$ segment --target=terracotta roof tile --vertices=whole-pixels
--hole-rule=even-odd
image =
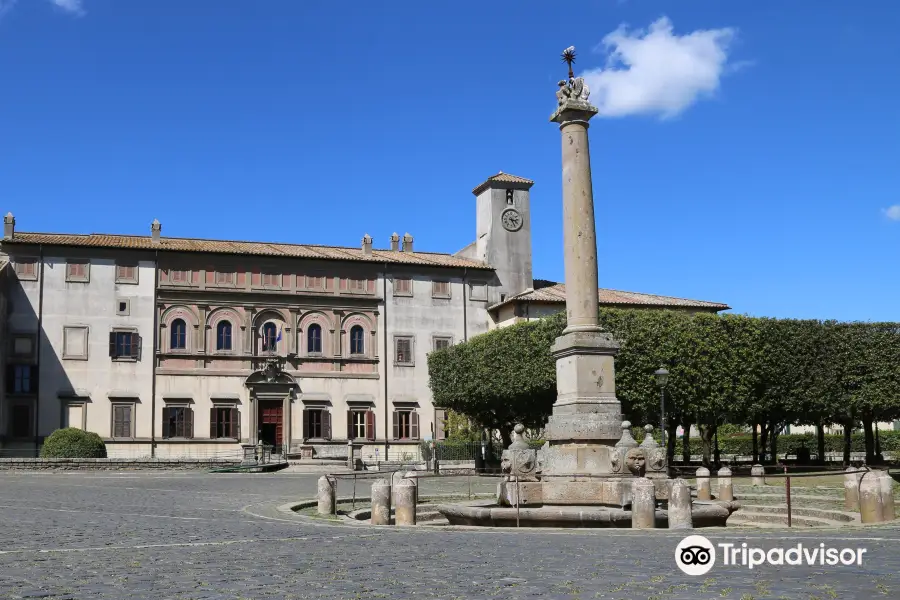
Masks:
[[[478,195],[492,183],[505,183],[520,184],[530,186],[534,184],[533,180],[502,172],[488,178],[487,180],[473,189],[473,194]]]
[[[714,310],[718,311],[731,309],[728,305],[720,303],[633,292],[629,292],[600,288],[598,291],[600,304],[607,306],[641,306],[665,308],[690,308]],[[534,290],[530,290],[508,298],[503,302],[494,305],[489,309],[495,309],[514,302],[535,302],[564,303],[566,299],[565,284],[555,284]]]
[[[105,248],[120,248],[140,250],[149,250],[287,257],[399,264],[480,269],[493,269],[489,264],[448,254],[421,252],[406,252],[386,250],[373,250],[371,255],[364,254],[361,248],[272,243],[161,237],[159,245],[153,245],[150,236],[138,236],[95,234],[83,235],[16,232],[14,240],[6,240],[2,244],[37,244]]]

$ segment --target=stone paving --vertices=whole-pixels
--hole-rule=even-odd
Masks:
[[[675,548],[684,534],[619,530],[569,532],[494,530],[380,529],[305,519],[278,511],[278,505],[315,496],[317,474],[259,474],[135,473],[19,474],[0,474],[0,598],[142,599],[147,598],[305,599],[436,598],[648,599],[877,598],[900,598],[900,528],[894,526],[834,531],[699,531],[715,543],[727,541],[766,548],[795,545],[867,548],[862,566],[735,567],[718,564],[707,574],[695,578],[681,573],[674,561]],[[424,483],[424,492],[467,493],[467,480]],[[492,481],[475,482],[476,491],[492,489]],[[342,497],[351,489],[341,482],[339,492]]]

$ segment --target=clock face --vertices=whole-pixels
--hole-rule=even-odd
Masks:
[[[523,226],[523,219],[519,212],[512,208],[507,208],[501,215],[501,220],[503,227],[509,231],[517,231]]]

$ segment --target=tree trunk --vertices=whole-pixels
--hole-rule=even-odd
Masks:
[[[718,437],[717,425],[716,430],[714,434],[714,463],[717,470],[721,466],[720,451]]]
[[[702,445],[702,465],[708,468],[711,466],[712,443],[712,439],[715,432],[715,426],[707,425],[709,424],[700,426],[700,433]]]
[[[778,456],[777,448],[778,430],[778,426],[774,421],[770,425],[769,444],[770,442],[770,453],[773,464],[777,464],[777,454]]]
[[[752,430],[752,446],[753,464],[760,464],[759,448],[758,439],[758,432],[757,425],[755,422],[751,424]]]
[[[822,465],[826,464],[825,428],[824,422],[821,419],[817,424],[817,447],[818,463]]]
[[[667,423],[666,442],[666,446],[667,464],[671,466],[674,461],[675,451],[676,445],[677,423],[673,421],[674,422]]]
[[[689,466],[691,459],[690,436],[691,423],[686,421],[682,425],[684,432],[682,440],[682,457],[684,466]]]
[[[851,460],[851,450],[852,430],[853,422],[845,422],[843,434],[844,439],[843,450],[843,462],[845,467],[850,466]]]
[[[864,432],[865,445],[866,461],[867,464],[874,464],[875,460],[874,441],[873,418],[868,415],[864,415],[862,420]]]
[[[511,437],[512,427],[510,426],[506,426],[499,429],[501,439],[503,448],[508,448],[512,441]]]
[[[759,441],[760,463],[763,464],[767,464],[767,454],[768,428],[765,422],[762,422],[759,424],[760,428],[760,437]]]

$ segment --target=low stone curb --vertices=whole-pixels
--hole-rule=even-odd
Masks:
[[[192,470],[227,467],[235,467],[241,464],[241,460],[215,459],[138,459],[96,458],[91,459],[39,458],[0,458],[0,471],[77,471],[100,470]]]

